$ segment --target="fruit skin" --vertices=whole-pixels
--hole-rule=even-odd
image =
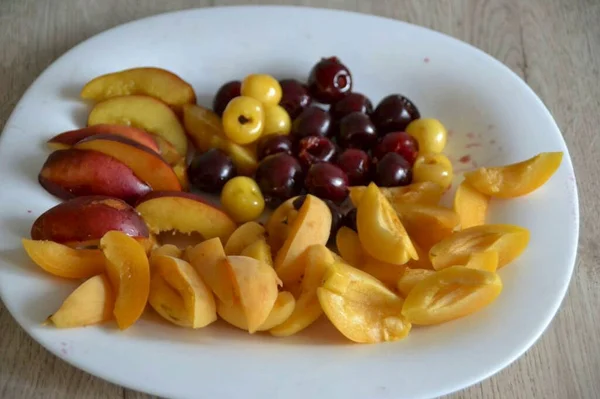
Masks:
[[[265,124],[265,114],[263,104],[258,100],[254,98],[246,96],[240,96],[231,100],[225,109],[222,119],[223,126],[223,130],[226,136],[235,143],[242,145],[249,144],[257,140],[263,132]]]
[[[240,255],[245,248],[256,241],[265,237],[265,228],[257,222],[250,221],[239,226],[231,235],[224,246],[225,255]]]
[[[465,180],[473,187],[480,192],[487,195],[499,198],[514,198],[528,194],[536,190],[548,181],[560,166],[563,156],[563,152],[543,152],[531,158],[518,163],[497,167],[487,168],[483,167],[471,172],[465,173]]]
[[[330,113],[335,121],[339,121],[346,116],[354,112],[360,112],[369,115],[371,115],[373,111],[373,106],[370,100],[364,95],[360,93],[355,92],[349,93],[340,100],[333,104],[330,109]]]
[[[112,230],[121,231],[133,237],[149,237],[149,231],[144,221],[134,209],[122,200],[104,196],[86,196],[72,199],[59,204],[40,215],[33,224],[31,230],[31,239],[36,240],[47,240],[67,244],[97,240],[103,237],[105,233]]]
[[[337,150],[335,144],[325,137],[315,136],[309,136],[301,139],[297,145],[297,157],[304,169],[308,169],[311,165],[322,162],[329,162],[334,160]]]
[[[453,203],[453,208],[460,220],[460,225],[462,229],[485,224],[487,210],[490,198],[486,195],[481,193],[473,188],[464,180],[459,186],[456,191]]]
[[[295,137],[297,140],[309,136],[322,136],[326,137],[332,135],[333,125],[331,115],[326,111],[321,108],[314,106],[310,106],[303,110],[301,114],[295,119],[292,124],[291,135]]]
[[[218,237],[225,241],[236,228],[235,222],[223,211],[205,202],[202,197],[191,193],[162,191],[156,191],[148,194],[139,201],[136,208],[152,233],[157,234],[164,231],[174,230],[181,233],[189,234],[195,232],[200,234],[206,239]]]
[[[265,321],[258,327],[256,331],[266,331],[279,325],[289,318],[294,310],[296,300],[290,292],[284,291],[279,293],[271,311]],[[231,304],[225,304],[219,301],[217,310],[220,317],[230,324],[243,330],[248,330],[245,314],[240,304],[235,303]]]
[[[248,177],[242,176],[234,178],[225,184],[220,197],[222,206],[225,210],[236,222],[241,223],[257,219],[263,213],[265,206],[265,201],[260,189],[254,180]]]
[[[233,302],[234,295],[233,290],[233,285],[226,266],[224,264],[226,256],[223,246],[220,239],[216,237],[205,241],[185,250],[185,256],[203,280],[211,289],[219,301],[227,303]]]
[[[309,94],[306,86],[297,80],[293,79],[285,79],[279,81],[282,91],[282,97],[279,104],[281,106],[286,110],[292,120],[296,119],[304,109],[308,107],[312,103],[312,99]]]
[[[352,75],[346,66],[336,57],[331,57],[327,58],[322,58],[318,63],[314,65],[310,72],[308,80],[308,88],[311,95],[315,100],[324,104],[332,104],[342,99],[347,94],[351,92],[352,88]]]
[[[402,156],[396,153],[391,152],[386,154],[376,164],[374,176],[374,181],[378,186],[385,187],[405,186],[411,184],[413,180],[413,171],[409,162]]]
[[[438,205],[445,190],[436,183],[428,182],[423,182],[419,183],[413,183],[409,185],[400,187],[380,187],[381,192],[394,208],[397,204],[412,203],[416,203],[426,205]],[[350,193],[350,198],[354,206],[358,206],[362,197],[367,187],[363,186],[349,187]]]
[[[282,202],[300,193],[302,187],[303,177],[302,167],[298,161],[293,157],[284,153],[278,153],[266,157],[260,162],[256,172],[255,179],[268,205],[272,207],[277,206]]]
[[[413,165],[418,155],[420,148],[418,143],[415,138],[404,132],[393,132],[385,135],[375,147],[373,150],[373,157],[376,159],[382,159],[385,154],[392,152],[399,154],[408,161],[411,166]]]
[[[426,182],[428,181],[436,183],[445,189],[449,188],[451,186],[453,177],[453,168],[451,163],[447,157],[443,154],[431,153],[422,153],[417,158],[413,167],[413,182]]]
[[[376,126],[379,135],[382,136],[391,132],[405,131],[409,123],[416,119],[420,119],[420,114],[416,106],[407,98],[398,94],[393,94],[382,99],[375,109],[372,115],[372,119]]]
[[[224,84],[219,88],[214,98],[212,107],[214,111],[218,116],[222,116],[223,113],[227,105],[232,99],[236,97],[241,96],[241,81],[235,80],[236,81],[231,81]]]
[[[330,200],[337,203],[341,203],[348,195],[348,177],[338,166],[327,163],[318,163],[311,166],[307,174],[305,181],[305,186],[309,193],[321,198]]]
[[[282,135],[268,135],[260,138],[257,144],[257,151],[258,159],[261,160],[268,156],[281,152],[292,155],[293,149],[293,145],[292,141],[288,136]]]
[[[412,121],[406,128],[406,132],[417,140],[420,150],[424,152],[441,153],[445,148],[447,140],[447,131],[443,124],[438,119],[425,118]]]
[[[103,124],[116,124],[130,126],[161,136],[174,145],[177,150],[182,156],[187,154],[187,139],[183,127],[179,121],[177,116],[165,103],[152,97],[140,95],[129,95],[126,96],[110,98],[101,102],[96,104],[88,116],[88,126]]]
[[[147,95],[159,99],[177,111],[180,111],[183,104],[192,103],[196,103],[196,97],[192,86],[175,74],[164,69],[153,67],[145,67],[141,68],[134,68],[107,74],[98,77],[92,80],[85,85],[81,92],[82,99],[91,99],[97,101],[102,101],[114,97],[129,95]]]
[[[241,95],[251,97],[259,101],[266,106],[273,106],[279,104],[282,96],[282,89],[278,81],[270,75],[264,74],[250,74],[242,81],[241,88]]]
[[[348,176],[349,184],[351,186],[357,186],[366,184],[370,181],[371,165],[371,161],[366,152],[358,149],[348,149],[337,156],[336,163]]]
[[[339,129],[337,137],[340,145],[344,148],[349,148],[370,149],[377,141],[377,132],[375,126],[369,117],[369,116],[361,112],[353,112],[340,120],[339,125]]]
[[[190,179],[190,183],[197,189],[202,191],[215,193],[220,192],[223,187],[226,183],[237,175],[237,171],[230,157],[224,152],[215,148],[204,153],[195,155],[188,168],[188,175]]]
[[[291,126],[292,122],[290,117],[286,110],[282,107],[278,105],[273,105],[264,107],[265,118],[263,130],[262,135],[288,135],[291,130]]]

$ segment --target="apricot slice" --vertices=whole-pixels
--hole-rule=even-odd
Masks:
[[[488,251],[478,252],[472,253],[469,257],[467,262],[464,266],[467,268],[470,268],[479,270],[483,270],[491,272],[496,272],[498,266],[499,256],[497,251],[493,250],[486,250]]]
[[[289,199],[277,207],[270,216],[265,225],[267,236],[267,241],[271,248],[273,253],[277,253],[282,246],[289,235],[293,222],[297,216],[298,212],[293,205],[294,200],[298,197],[294,197]]]
[[[324,245],[328,242],[332,220],[331,212],[325,202],[316,197],[311,195],[307,195],[305,200],[292,224],[289,234],[275,259],[275,269],[284,284],[292,284],[299,281],[304,272],[305,264],[301,259],[306,249],[313,245],[319,244]]]
[[[416,204],[397,204],[395,209],[401,222],[411,239],[423,248],[428,249],[443,239],[451,235],[455,229],[459,224],[459,218],[455,211],[440,206],[436,206]]]
[[[162,137],[154,134],[151,135],[157,144],[161,156],[164,160],[166,162],[173,167],[178,164],[185,162],[185,156],[179,153],[175,147],[168,141]]]
[[[345,336],[352,341],[360,343],[372,343],[399,340],[407,336],[411,328],[411,324],[402,315],[403,299],[387,288],[379,281],[368,274],[350,266],[341,264],[335,264],[326,271],[324,285],[317,290],[318,298],[324,312],[335,327]]]
[[[458,187],[455,194],[453,205],[454,210],[458,216],[460,221],[460,225],[462,229],[485,224],[486,215],[489,202],[489,197],[474,189],[464,180]]]
[[[487,224],[489,225],[476,226],[454,233],[431,248],[429,254],[433,267],[437,270],[456,265],[465,265],[472,253],[493,250],[498,252],[498,268],[502,267],[515,259],[524,251],[528,244],[530,235],[528,230],[520,226],[500,224]]]
[[[265,237],[265,228],[257,222],[248,222],[239,226],[230,236],[224,248],[226,255],[240,255],[243,250],[249,245],[258,240]]]
[[[502,289],[502,282],[496,273],[457,266],[452,266],[427,277],[414,286],[406,298],[401,313],[412,323],[420,325],[429,325],[442,323],[469,315],[487,306],[497,298]]]
[[[107,232],[112,230],[121,231],[133,237],[149,237],[149,231],[144,221],[134,209],[122,200],[103,196],[87,196],[73,199],[59,204],[40,215],[33,224],[30,237],[34,240],[46,240],[61,243],[79,243],[97,241]]]
[[[75,279],[88,278],[102,273],[105,268],[105,258],[101,251],[90,249],[74,249],[64,245],[50,241],[39,241],[22,239],[22,244],[24,248],[31,260],[47,272],[56,276]]]
[[[218,237],[225,242],[236,228],[236,224],[227,214],[204,201],[200,196],[190,193],[171,191],[162,192],[158,191],[149,193],[139,201],[136,208],[152,233],[157,234],[164,231],[174,230],[183,234],[198,233],[206,239]]]
[[[196,103],[196,97],[192,86],[175,74],[165,69],[153,67],[141,67],[137,68],[128,69],[99,76],[88,82],[83,88],[81,92],[81,98],[97,101],[102,101],[112,97],[132,95],[146,95],[154,97],[161,100],[176,110],[180,110],[183,104]]]
[[[57,328],[68,328],[81,327],[101,323],[109,320],[113,318],[114,296],[108,278],[103,273],[90,278],[83,283],[68,296],[61,306],[54,314],[49,317],[49,321],[54,324]]]
[[[76,197],[90,195],[104,195],[119,198],[129,203],[133,203],[138,199],[152,190],[150,186],[139,179],[127,165],[112,157],[96,151],[67,149],[56,151],[49,155],[39,174],[38,179],[42,187],[52,194],[62,199],[69,199]]]
[[[260,239],[247,246],[239,255],[250,257],[265,263],[269,265],[269,266],[273,266],[273,260],[270,247],[267,243],[265,238],[260,238]]]
[[[177,163],[172,166],[174,172],[178,179],[180,184],[183,191],[189,191],[190,185],[188,176],[187,171],[187,166],[185,160],[181,158],[181,161]]]
[[[288,292],[284,291],[279,293],[271,311],[265,321],[260,325],[256,331],[264,331],[269,330],[281,324],[291,316],[295,306],[295,300],[293,295]],[[248,327],[245,314],[240,304],[236,303],[226,304],[219,302],[217,306],[218,315],[228,323],[242,330],[248,330]]]
[[[414,203],[425,205],[436,205],[440,202],[441,198],[444,193],[444,189],[437,184],[432,182],[418,182],[406,186],[394,187],[380,187],[380,191],[393,207],[397,204]],[[356,208],[367,188],[366,186],[355,186],[349,188],[350,192],[350,199]]]
[[[522,196],[532,192],[547,182],[560,166],[563,156],[563,152],[543,152],[530,159],[518,163],[497,167],[483,167],[471,172],[465,173],[465,180],[473,187],[480,192],[487,195],[500,198],[512,198]]]
[[[164,138],[176,147],[178,152],[183,156],[187,153],[187,138],[184,130],[175,113],[164,102],[148,96],[138,95],[126,95],[128,96],[113,97],[96,104],[92,110],[88,118],[88,126],[92,126],[100,124],[116,124],[130,126],[142,129],[149,133],[155,134]]]
[[[414,269],[406,268],[397,283],[397,288],[400,293],[405,297],[409,295],[412,290],[419,282],[432,275],[436,273],[434,270],[424,269]]]
[[[336,235],[336,246],[343,260],[350,265],[357,267],[359,267],[363,262],[365,254],[362,248],[357,232],[343,225],[338,231]]]
[[[357,209],[357,225],[359,238],[363,248],[369,255],[378,260],[388,263],[401,265],[406,263],[411,259],[418,259],[418,255],[405,229],[394,210],[375,184],[371,183],[364,194]]]
[[[183,251],[179,248],[176,246],[172,244],[166,244],[158,247],[152,250],[151,254],[151,258],[157,256],[168,256],[181,259],[183,255]]]
[[[220,238],[212,238],[185,250],[185,256],[198,273],[203,280],[211,289],[220,301],[224,303],[231,303],[234,297],[233,290],[233,284],[227,267],[224,263],[226,256]]]
[[[121,330],[126,329],[135,323],[143,313],[148,299],[150,282],[150,276],[149,263],[144,248],[134,239],[121,232],[115,231],[108,231],[100,241],[101,248],[106,258],[106,267],[107,273],[116,294],[115,308],[113,312],[118,325]]]
[[[176,290],[168,284],[162,276],[158,274],[153,274],[151,278],[148,301],[150,305],[161,317],[174,324],[183,327],[192,328],[193,323],[188,311],[185,307],[184,300]]]

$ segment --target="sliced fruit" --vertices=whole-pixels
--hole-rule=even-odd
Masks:
[[[563,157],[563,152],[543,152],[530,159],[518,163],[497,167],[483,167],[471,172],[465,173],[465,180],[473,187],[480,192],[490,196],[502,198],[512,198],[528,194],[545,184],[556,171],[560,165]]]
[[[496,272],[498,266],[499,256],[497,251],[493,250],[489,250],[485,251],[472,253],[464,267],[474,269],[487,271],[492,272]]]
[[[184,234],[199,233],[205,239],[218,237],[225,242],[236,228],[236,224],[222,210],[218,209],[204,201],[200,196],[189,193],[173,191],[156,191],[150,193],[139,201],[136,208],[152,233],[157,234],[161,232],[173,230]]]
[[[343,260],[350,265],[358,267],[363,264],[365,254],[359,239],[358,234],[353,230],[343,225],[338,231],[336,235],[336,246]]]
[[[288,292],[284,291],[279,293],[271,311],[265,321],[258,327],[257,331],[264,331],[269,330],[281,324],[287,320],[293,312],[295,305],[295,300],[293,295]],[[245,313],[240,303],[225,304],[220,301],[217,306],[218,315],[230,324],[243,330],[248,330]]]
[[[493,302],[498,296],[502,289],[502,282],[496,273],[457,266],[454,266],[437,272],[421,281],[411,290],[404,303],[402,313],[410,322],[420,325],[427,325],[438,324],[469,315],[483,308]]]
[[[410,238],[422,248],[428,250],[434,245],[443,239],[451,235],[455,229],[459,224],[459,217],[454,211],[444,207],[438,206],[415,204],[397,204],[395,209],[402,224],[405,228]]]
[[[289,199],[276,208],[269,218],[265,225],[267,236],[267,241],[271,248],[273,253],[277,253],[282,246],[289,235],[293,222],[297,216],[299,212],[294,208],[293,201],[298,197],[294,197]]]
[[[414,269],[406,268],[397,283],[397,288],[400,293],[405,297],[409,295],[410,291],[421,281],[430,276],[436,273],[434,270],[426,269]]]
[[[143,313],[148,299],[150,284],[150,272],[148,259],[144,248],[134,239],[121,232],[115,231],[108,231],[100,241],[101,248],[106,258],[106,270],[116,295],[116,299],[113,313],[120,329],[126,329],[135,323]]]
[[[158,247],[152,250],[151,255],[151,257],[160,256],[168,256],[181,259],[183,255],[183,251],[179,248],[176,246],[172,244],[166,244]]]
[[[128,96],[114,97],[101,102],[95,105],[88,118],[88,126],[92,126],[100,124],[116,124],[130,126],[139,128],[162,137],[174,145],[177,150],[182,156],[187,154],[187,139],[183,127],[179,121],[176,114],[163,102],[152,97],[140,95],[126,95]]]
[[[425,205],[437,205],[440,201],[444,191],[438,184],[430,182],[420,182],[411,184],[406,186],[392,187],[380,187],[380,191],[393,207],[397,204],[414,203]],[[366,186],[355,186],[349,188],[350,192],[350,198],[355,207],[357,207],[363,195],[367,188]]]
[[[49,321],[59,328],[68,328],[81,327],[100,323],[112,319],[115,302],[114,296],[108,278],[103,273],[90,278],[83,283],[68,296],[61,306],[54,314],[49,317]]]
[[[465,265],[473,253],[493,250],[498,252],[498,268],[502,267],[518,257],[524,251],[528,244],[530,235],[528,230],[520,226],[499,224],[487,224],[489,225],[476,226],[454,233],[431,248],[429,254],[433,267],[437,270],[456,265]]]
[[[249,245],[258,240],[265,237],[265,228],[257,222],[248,222],[239,226],[230,236],[224,248],[226,255],[240,255],[243,250]]]
[[[178,179],[180,184],[183,191],[189,191],[190,185],[187,170],[187,166],[185,160],[181,158],[181,161],[172,166],[174,172]]]
[[[460,221],[460,225],[462,229],[485,224],[486,215],[489,202],[489,197],[472,188],[465,180],[458,187],[455,194],[453,205],[454,210],[458,216]]]
[[[157,144],[159,149],[159,153],[164,160],[170,165],[174,167],[181,163],[185,163],[185,156],[179,153],[173,144],[172,144],[164,138],[155,134],[151,134],[151,135]]]
[[[273,266],[273,260],[270,247],[267,243],[265,238],[260,238],[260,239],[247,246],[239,255],[250,257],[265,263],[269,265],[269,266]]]
[[[57,135],[50,139],[47,143],[50,148],[55,150],[66,149],[70,148],[80,141],[89,137],[100,134],[105,135],[115,135],[127,138],[136,142],[160,154],[159,146],[152,135],[143,130],[128,126],[112,124],[99,124],[65,132]]]
[[[212,238],[187,249],[184,256],[195,269],[203,280],[211,289],[220,301],[224,303],[231,303],[234,297],[233,290],[233,284],[229,273],[228,268],[225,264],[226,256],[220,238]]]
[[[184,327],[191,328],[193,324],[188,311],[185,306],[183,298],[174,288],[169,285],[161,275],[154,273],[151,279],[149,296],[148,301],[150,305],[160,316],[174,324]]]

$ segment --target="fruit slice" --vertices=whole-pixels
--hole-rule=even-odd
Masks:
[[[181,161],[172,166],[174,172],[178,179],[180,184],[183,191],[189,191],[190,185],[188,176],[186,163],[184,159],[179,160]]]
[[[374,183],[371,183],[364,194],[357,209],[357,225],[359,238],[365,252],[374,258],[384,262],[401,265],[406,263],[411,259],[418,259],[418,255],[404,227],[393,209]]]
[[[134,237],[149,237],[149,231],[143,220],[134,209],[122,200],[103,196],[88,196],[73,199],[62,203],[50,209],[38,217],[31,228],[31,238],[35,240],[46,240],[60,243],[71,244],[87,242],[100,239],[106,232],[114,230],[123,232]]]
[[[425,205],[437,205],[440,201],[444,191],[438,184],[430,182],[420,182],[411,184],[406,186],[394,187],[381,187],[380,191],[393,207],[397,204],[414,203]],[[350,199],[356,208],[367,188],[363,186],[349,187],[350,193]]]
[[[402,314],[414,324],[423,325],[439,324],[471,314],[483,308],[493,302],[498,296],[502,289],[502,282],[496,273],[481,270],[471,269],[459,266],[455,266],[437,272],[421,281],[411,290],[404,303]]]
[[[398,340],[406,337],[412,325],[401,315],[403,300],[370,275],[350,266],[341,264],[336,264],[327,270],[323,286],[317,290],[318,298],[324,312],[337,329],[350,340],[361,343],[372,343]]]
[[[164,138],[157,135],[153,134],[151,135],[157,144],[161,156],[169,165],[174,166],[180,163],[185,162],[185,156],[179,153],[175,147],[168,141]]]
[[[176,110],[179,110],[183,104],[192,103],[196,103],[196,97],[192,86],[175,74],[164,69],[153,67],[143,67],[128,69],[103,75],[96,78],[88,82],[83,88],[80,96],[84,99],[90,99],[96,101],[102,101],[112,97],[132,95],[146,95],[154,97],[161,100]]]
[[[224,263],[227,268],[233,283],[235,297],[241,304],[243,310],[246,317],[247,328],[250,333],[254,333],[267,319],[273,307],[278,295],[278,289],[277,287],[280,282],[273,268],[264,263],[252,258],[241,256],[228,256]]]
[[[69,149],[56,151],[50,154],[43,166],[38,177],[39,183],[50,193],[62,199],[70,199],[74,197],[89,195],[104,195],[121,199],[129,203],[133,203],[138,199],[152,190],[150,186],[139,179],[127,165],[112,157],[96,151]]]
[[[176,115],[165,103],[152,97],[140,95],[130,95],[118,97],[110,98],[95,105],[88,118],[88,126],[103,124],[116,124],[130,126],[139,128],[162,137],[174,145],[177,150],[182,156],[187,154],[187,140],[185,132]]]
[[[422,248],[428,250],[438,242],[452,234],[454,230],[459,224],[459,217],[454,211],[440,206],[436,206],[416,204],[397,204],[395,209],[401,222],[411,239],[415,242]]]
[[[270,247],[267,243],[265,238],[260,238],[260,239],[247,246],[239,255],[250,257],[265,263],[269,265],[269,266],[273,266],[273,260]]]
[[[204,327],[212,323],[217,319],[216,310],[216,305],[212,293],[202,280],[194,268],[188,262],[169,256],[159,255],[152,257],[152,267],[164,280],[164,281],[176,291],[182,299],[186,311],[187,319],[191,321],[191,327],[196,329]]]
[[[212,238],[185,250],[185,256],[189,262],[196,270],[205,283],[210,287],[213,292],[222,303],[231,303],[234,297],[233,290],[233,284],[229,273],[228,268],[225,264],[226,256],[220,238]]]
[[[191,328],[193,324],[188,311],[185,307],[184,300],[176,290],[168,284],[162,276],[158,274],[153,274],[151,280],[148,301],[150,305],[160,316],[174,324],[184,327]]]
[[[114,310],[114,315],[118,325],[121,330],[127,329],[137,321],[144,311],[149,296],[150,274],[149,265],[144,248],[134,239],[118,231],[110,231],[103,236],[100,242],[101,248],[106,258],[106,267],[107,273],[116,294],[116,300]]]
[[[474,269],[487,271],[492,272],[496,272],[498,266],[499,256],[497,251],[493,250],[489,250],[485,251],[472,253],[464,267]]]
[[[406,268],[397,283],[397,288],[400,293],[405,297],[409,295],[413,288],[420,282],[426,278],[436,273],[434,270],[424,269],[414,269]]]
[[[124,137],[134,141],[152,150],[157,153],[161,153],[159,147],[153,136],[143,130],[134,128],[129,126],[110,124],[99,124],[65,132],[57,135],[47,141],[49,147],[54,150],[67,149],[73,146],[80,141],[89,137],[100,134],[105,135],[114,135]]]
[[[89,249],[74,249],[64,245],[50,241],[38,241],[22,239],[23,246],[28,255],[36,264],[49,273],[59,277],[78,279],[83,278],[88,278],[103,273],[105,268],[105,258],[101,251]]]
[[[185,128],[196,148],[201,152],[205,152],[212,148],[217,148],[228,154],[236,167],[239,174],[250,176],[254,173],[258,164],[255,146],[251,145],[246,146],[237,144],[227,139],[224,134],[220,118],[213,112],[207,109],[197,105],[186,105],[183,109],[184,114],[183,119]]]
[[[295,301],[294,296],[290,293],[285,291],[279,293],[271,311],[265,321],[260,325],[256,331],[264,331],[269,330],[281,324],[287,320],[293,312],[295,305]],[[224,304],[220,301],[217,305],[217,311],[219,316],[232,325],[243,330],[248,330],[245,313],[239,303]]]
[[[166,244],[158,247],[152,250],[151,254],[151,258],[158,256],[168,256],[181,259],[183,255],[183,251],[175,245],[171,244]]]
[[[431,248],[429,254],[433,267],[438,270],[457,265],[465,265],[471,255],[476,252],[481,252],[489,250],[493,250],[498,252],[498,268],[499,268],[509,263],[516,258],[524,251],[528,244],[530,235],[528,230],[520,226],[499,224],[493,225],[489,224],[485,225],[472,227],[455,233],[440,242]]]
[[[206,240],[218,236],[222,241],[226,241],[236,228],[236,224],[224,212],[205,202],[200,196],[189,193],[173,191],[162,192],[158,191],[150,193],[139,201],[136,208],[152,233],[157,234],[164,231],[174,230],[183,234],[200,233]]]
[[[460,225],[462,229],[485,224],[486,215],[489,202],[489,197],[472,188],[465,180],[458,187],[455,194],[453,205],[454,210],[458,216],[460,221]]]
[[[177,191],[181,191],[181,185],[177,176],[169,165],[157,154],[151,150],[123,137],[107,135],[97,135],[88,138],[78,143],[73,147],[77,149],[97,151],[112,157],[123,163],[133,171],[137,177],[149,185],[153,190],[162,191],[168,190]]]
[[[365,254],[363,250],[357,233],[353,230],[343,225],[338,231],[336,235],[336,244],[338,251],[345,262],[355,267],[359,267],[363,263]]]
[[[293,223],[299,212],[294,207],[293,202],[298,197],[294,197],[287,200],[275,209],[269,218],[265,226],[267,234],[267,241],[271,248],[273,253],[277,253],[282,246],[289,235],[290,230]]]
[[[226,255],[240,255],[243,250],[249,245],[258,240],[265,237],[265,228],[257,222],[248,222],[239,226],[230,236],[224,248]]]
[[[490,196],[502,198],[512,198],[529,194],[547,182],[560,166],[563,156],[563,152],[544,152],[530,159],[517,163],[504,166],[487,168],[483,167],[471,172],[465,173],[465,180],[473,187],[480,192]]]
[[[289,234],[282,247],[277,254],[275,261],[275,269],[284,284],[292,284],[299,281],[304,272],[305,264],[301,259],[306,249],[313,245],[319,244],[324,245],[328,242],[332,220],[331,212],[325,202],[316,197],[311,195],[307,195],[305,200],[292,224]]]
[[[81,327],[100,323],[112,319],[112,314],[115,302],[113,293],[108,278],[103,273],[90,278],[83,283],[68,296],[61,306],[54,314],[49,317],[49,321],[59,328],[66,328]]]

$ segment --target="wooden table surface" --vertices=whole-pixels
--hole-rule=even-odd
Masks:
[[[450,396],[454,398],[543,398],[547,399],[600,398],[600,249],[599,236],[600,179],[594,176],[600,169],[600,6],[599,0],[293,0],[267,1],[219,0],[176,0],[162,1],[140,0],[0,0],[0,127],[4,124],[24,91],[45,68],[68,49],[95,34],[122,23],[155,14],[178,9],[240,4],[291,4],[344,9],[391,17],[432,28],[472,44],[506,64],[529,84],[551,111],[562,131],[574,162],[580,195],[581,233],[577,265],[567,296],[556,317],[541,339],[518,361],[488,380]],[[31,339],[15,322],[0,301],[0,398],[144,398],[148,396],[106,382],[68,365],[52,355]]]

